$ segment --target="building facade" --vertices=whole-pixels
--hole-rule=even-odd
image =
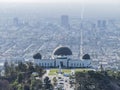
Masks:
[[[53,57],[52,55],[53,59],[42,59],[40,55],[39,57],[41,58],[34,58],[34,64],[36,64],[42,67],[49,68],[58,68],[60,65],[62,69],[63,68],[87,68],[91,67],[91,60],[89,55],[87,54],[84,55],[82,59],[73,59],[72,56],[72,51],[67,47],[57,47],[53,52]],[[37,53],[36,55],[38,55]]]

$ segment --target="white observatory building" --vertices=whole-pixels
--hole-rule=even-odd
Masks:
[[[61,68],[87,68],[91,67],[91,59],[89,54],[85,54],[82,58],[83,59],[76,59],[72,58],[72,50],[71,52],[70,48],[62,46],[57,47],[55,50],[54,50],[52,55],[53,59],[42,59],[42,55],[39,53],[38,53],[33,56],[34,60],[34,64],[36,64],[42,67],[47,68],[58,68],[60,64],[61,66]]]

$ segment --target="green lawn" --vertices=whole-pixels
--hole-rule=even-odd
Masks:
[[[92,70],[90,69],[81,68],[79,69],[74,69],[76,73],[77,72],[86,72]],[[51,69],[49,73],[49,75],[57,75],[57,73],[59,69]],[[62,72],[65,74],[71,74],[71,69],[62,69]]]
[[[57,75],[58,69],[51,69],[49,73],[49,75]],[[71,69],[62,69],[63,74],[64,73],[69,74],[71,73]]]
[[[82,69],[75,69],[75,72],[85,72],[90,71],[90,69],[86,69],[84,68]]]
[[[62,69],[62,73],[63,72],[66,74],[71,74],[71,69]]]
[[[58,69],[51,69],[49,73],[49,75],[57,75]]]

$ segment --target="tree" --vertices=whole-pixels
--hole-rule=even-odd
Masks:
[[[32,77],[32,73],[35,72],[39,74],[36,76],[42,77],[45,72],[45,70],[37,65],[36,66],[32,65],[34,64],[30,62],[26,63],[19,62],[17,67],[16,65],[15,67],[15,64],[11,63],[12,64],[8,64],[7,60],[4,65],[5,72],[5,76],[4,76],[0,79],[4,79],[1,81],[0,82],[0,90],[31,90],[29,89],[33,90],[37,90],[41,89],[42,90],[46,90],[46,88],[50,88],[48,89],[52,90],[51,87],[52,89],[52,85],[49,79],[45,79],[46,83],[45,88],[44,88],[41,80],[37,80],[34,78],[30,78]],[[9,82],[10,83],[5,82],[7,84],[4,84],[4,81],[5,80]],[[10,85],[10,88],[7,87]]]
[[[36,80],[34,78],[31,82],[31,87],[30,85],[31,90],[36,90],[43,89],[42,86],[43,85],[41,80]]]
[[[24,85],[24,90],[30,90],[30,86],[27,84]]]
[[[118,86],[118,82],[119,82],[117,78],[116,80],[116,73],[110,72],[110,76],[105,70],[104,73],[100,71],[89,71],[87,72],[79,72],[75,73],[76,83],[76,87],[77,85],[76,89],[79,90],[115,90],[113,89],[119,90],[120,88],[120,86]],[[113,75],[114,73],[114,77]]]
[[[18,83],[22,83],[22,81],[24,78],[23,79],[23,75],[24,74],[20,73],[19,72],[18,77],[17,79]]]
[[[10,69],[9,65],[7,61],[6,60],[4,64],[5,76],[8,76],[9,74]]]
[[[8,81],[6,80],[0,80],[0,90],[10,90],[10,86]]]
[[[17,86],[17,90],[23,90],[23,86],[20,84],[18,85]]]
[[[57,85],[57,78],[55,76],[53,79],[54,84],[53,82],[54,86]]]
[[[49,89],[52,90],[52,87],[53,89],[50,79],[49,81],[49,77],[45,77],[44,82],[45,89]]]
[[[37,72],[39,75],[39,77],[42,77],[45,72],[45,70],[41,67],[37,65],[35,65],[35,70],[34,68],[35,72]]]
[[[15,68],[19,71],[22,72],[26,72],[27,68],[26,64],[22,63],[24,62],[19,62],[17,67]]]
[[[34,63],[28,62],[27,63],[27,71],[30,72],[31,75],[32,73],[33,72],[35,71],[33,64]]]

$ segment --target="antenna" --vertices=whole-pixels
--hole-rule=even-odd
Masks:
[[[83,51],[83,31],[82,24],[81,24],[80,37],[80,59],[82,59]]]
[[[79,56],[80,54],[80,59],[82,59],[83,53],[83,23],[82,25],[83,21],[84,16],[83,18],[85,9],[84,4],[84,0],[82,0],[81,10],[81,14],[80,19],[81,19],[80,26],[80,52]]]
[[[84,0],[82,0],[81,9],[81,14],[80,17],[82,21],[83,19],[85,9],[84,4]]]

